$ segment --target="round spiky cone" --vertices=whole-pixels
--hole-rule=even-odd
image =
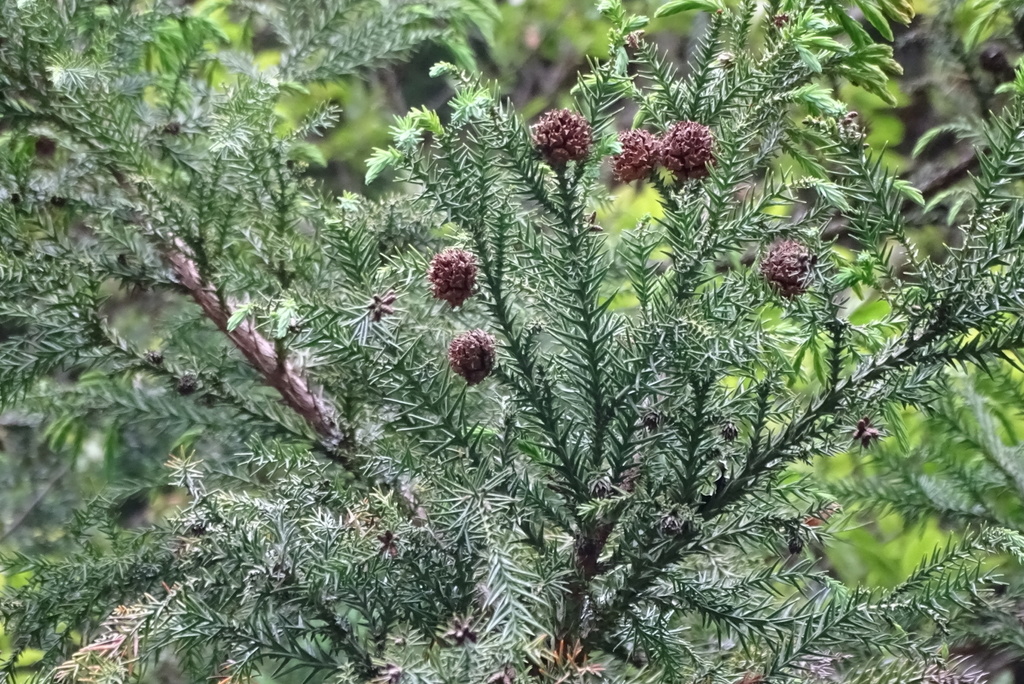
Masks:
[[[533,143],[544,159],[553,166],[561,167],[570,161],[580,161],[586,158],[592,146],[592,131],[589,123],[582,115],[567,109],[547,111],[531,129]]]
[[[809,286],[815,259],[806,246],[794,240],[786,239],[773,244],[761,263],[760,270],[762,275],[778,293],[787,298],[792,298],[804,293]]]
[[[495,361],[495,338],[491,335],[482,330],[477,329],[463,333],[451,341],[449,348],[449,362],[453,371],[465,379],[468,385],[474,385],[479,383],[488,376],[493,369]]]
[[[473,293],[478,271],[477,258],[471,253],[462,249],[448,248],[435,255],[431,261],[428,271],[428,279],[431,283],[432,293],[434,297],[448,302],[453,308],[462,305]]]
[[[708,167],[714,164],[714,138],[710,129],[705,125],[691,121],[683,121],[672,125],[661,141],[661,162],[663,166],[673,172],[679,180],[703,178],[709,174]]]
[[[613,173],[616,179],[621,182],[626,183],[647,178],[658,163],[659,149],[659,144],[657,140],[650,132],[640,129],[621,132],[618,139],[622,149],[620,153],[612,157]]]

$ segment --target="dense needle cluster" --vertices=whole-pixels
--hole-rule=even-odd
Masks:
[[[564,97],[573,104],[530,120],[467,66],[439,65],[454,92],[441,113],[418,108],[395,121],[390,142],[367,163],[371,194],[337,196],[302,169],[311,133],[339,125],[331,107],[314,108],[300,125],[279,125],[294,92],[368,73],[432,39],[459,47],[485,0],[263,1],[212,18],[204,3],[0,2],[0,160],[0,407],[37,424],[46,461],[75,469],[124,467],[124,478],[76,516],[71,556],[2,553],[0,679],[88,684],[169,678],[176,681],[529,684],[807,684],[815,658],[829,660],[828,684],[918,683],[934,661],[965,647],[962,614],[1007,611],[1020,596],[996,597],[984,570],[991,557],[1024,557],[1024,527],[1001,500],[980,526],[987,502],[956,496],[940,515],[970,520],[902,582],[868,591],[844,585],[844,564],[823,562],[846,519],[830,501],[841,499],[853,518],[863,512],[859,481],[816,483],[803,464],[871,446],[870,458],[915,483],[878,487],[883,504],[905,514],[939,489],[906,470],[902,416],[936,405],[936,384],[950,366],[996,368],[1024,344],[1019,285],[1024,279],[1024,200],[1020,199],[1024,80],[988,99],[1000,109],[966,121],[977,156],[948,188],[961,247],[914,251],[915,230],[943,222],[945,212],[907,210],[921,197],[867,146],[863,126],[840,99],[851,81],[878,98],[891,97],[892,52],[862,27],[911,10],[909,0],[665,3],[657,13],[712,11],[698,21],[657,24],[615,0],[600,2],[610,42]],[[928,476],[979,479],[954,493],[1016,493],[1010,445],[973,438],[986,417],[972,414],[961,441],[985,450],[966,468],[951,460]],[[236,54],[248,41],[224,43],[221,23],[249,17],[262,42],[281,48],[273,79]],[[658,48],[665,32],[691,26],[692,64]],[[8,519],[6,466],[14,428],[3,422],[0,517]],[[997,55],[982,53],[983,87],[1007,68]],[[842,248],[819,247],[823,228],[842,225]],[[169,501],[157,516],[138,515],[137,501]],[[84,480],[58,469],[30,484]],[[615,197],[609,179],[647,186]],[[4,527],[2,545],[30,537]],[[765,246],[748,268],[751,245]]]

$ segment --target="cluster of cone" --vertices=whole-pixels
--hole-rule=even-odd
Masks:
[[[670,171],[679,181],[702,178],[708,175],[710,167],[714,165],[714,137],[708,126],[692,121],[674,123],[660,138],[643,129],[628,130],[619,134],[620,153],[612,157],[613,174],[618,181],[626,183],[647,178],[659,165]],[[540,154],[551,166],[560,168],[570,161],[581,161],[587,157],[593,144],[593,136],[590,124],[583,116],[568,109],[561,109],[546,112],[531,129],[533,144]]]
[[[433,257],[426,273],[434,298],[447,302],[452,308],[460,307],[474,292],[478,271],[478,264],[475,255],[463,249],[447,248]],[[451,341],[448,351],[449,364],[454,372],[464,378],[469,385],[478,384],[490,374],[495,365],[495,338],[484,330],[475,329],[461,334]]]
[[[713,134],[707,126],[692,121],[674,123],[660,138],[643,129],[625,131],[619,134],[620,152],[612,157],[613,174],[618,181],[627,183],[648,178],[659,165],[669,171],[680,181],[706,177],[715,163]],[[579,114],[567,109],[546,112],[531,129],[532,141],[540,156],[554,168],[563,168],[568,162],[582,162],[589,155],[593,145],[593,133],[589,122]],[[760,273],[767,283],[784,298],[792,298],[804,293],[810,285],[816,260],[808,248],[795,240],[788,239],[774,243],[760,262]],[[474,294],[478,272],[478,262],[473,254],[463,249],[449,248],[435,255],[431,261],[427,274],[433,296],[456,309]],[[459,334],[448,346],[449,366],[471,386],[482,382],[493,370],[495,363],[495,337],[483,330],[476,329]]]

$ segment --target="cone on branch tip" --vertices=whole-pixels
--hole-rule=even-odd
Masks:
[[[806,246],[794,240],[789,239],[776,242],[769,249],[760,266],[761,275],[781,296],[790,299],[802,294],[808,289],[815,261],[815,257]]]
[[[660,148],[662,165],[669,170],[681,181],[706,177],[709,173],[709,167],[714,165],[714,137],[708,126],[692,121],[683,121],[673,124],[661,139]]]
[[[659,159],[659,142],[649,131],[638,129],[620,132],[618,139],[622,151],[612,157],[613,175],[618,182],[626,183],[647,178],[655,168]]]
[[[186,371],[178,378],[176,386],[176,391],[183,396],[187,396],[196,392],[199,387],[199,379],[197,374],[192,371]]]
[[[448,302],[452,309],[461,306],[473,293],[478,272],[477,257],[468,251],[456,248],[448,248],[432,257],[427,274],[434,298]]]
[[[567,109],[559,109],[546,112],[531,129],[531,136],[534,145],[542,157],[553,167],[560,168],[570,161],[581,161],[587,157],[591,149],[593,141],[592,130],[589,123],[582,115]]]
[[[57,141],[47,136],[41,136],[36,139],[34,147],[36,156],[43,159],[49,159],[55,155],[57,148]]]
[[[491,335],[482,330],[477,329],[463,333],[452,340],[449,346],[449,365],[455,373],[464,378],[469,385],[475,385],[483,381],[493,370],[495,362],[495,338]]]

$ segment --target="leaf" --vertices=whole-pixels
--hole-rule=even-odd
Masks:
[[[921,206],[925,206],[925,201],[921,191],[911,185],[908,181],[901,179],[897,179],[892,183],[898,192],[906,198]]]
[[[830,15],[842,26],[843,30],[850,38],[855,47],[863,47],[869,45],[873,42],[870,36],[860,24],[860,23],[854,20],[844,11],[838,9]]]
[[[904,453],[910,453],[911,449],[910,440],[899,404],[892,403],[888,403],[883,406],[883,414],[887,430],[895,439],[900,449]]]
[[[289,328],[296,316],[297,312],[294,300],[287,299],[282,302],[280,307],[275,310],[272,315],[275,324],[274,331],[274,339],[282,339],[287,335]]]
[[[852,208],[839,186],[832,182],[816,179],[808,179],[810,184],[815,190],[819,196],[831,205],[845,212],[851,212]]]
[[[802,62],[814,73],[822,73],[822,66],[816,55],[806,47],[798,42],[795,46]]]
[[[872,301],[868,301],[861,304],[848,316],[848,322],[854,325],[864,325],[882,320],[891,313],[891,306],[885,299],[877,299]]]
[[[231,332],[238,328],[238,327],[251,311],[254,305],[251,301],[241,305],[235,310],[229,318],[226,325],[227,328],[227,332]]]
[[[959,130],[960,126],[953,124],[943,124],[932,128],[925,132],[916,142],[911,154],[916,158],[928,147],[935,138],[944,133],[951,132]]]
[[[808,83],[791,92],[793,100],[804,104],[816,114],[840,117],[846,108],[839,102],[832,98],[829,90],[820,84]]]
[[[988,3],[987,7],[983,8],[965,32],[963,38],[963,42],[965,47],[968,51],[972,50],[985,38],[990,34],[999,16],[998,7],[995,3]]]
[[[367,162],[367,170],[365,178],[365,182],[368,186],[384,171],[395,166],[402,161],[403,155],[396,149],[392,147],[386,149],[380,148],[374,148],[373,153]]]
[[[326,167],[327,163],[326,159],[321,150],[314,144],[303,141],[297,141],[291,145],[288,155],[289,159],[320,167]]]
[[[672,0],[657,9],[654,15],[657,18],[673,15],[679,13],[690,11],[699,11],[714,12],[725,8],[713,0]]]
[[[885,17],[875,4],[868,0],[856,0],[856,4],[861,10],[868,22],[888,41],[892,42],[894,37],[888,22]]]
[[[120,425],[116,422],[112,422],[106,429],[103,441],[103,454],[104,472],[107,477],[113,479],[116,475],[116,466],[118,458],[122,448],[121,432]]]
[[[880,0],[879,4],[884,12],[892,19],[908,26],[917,13],[911,0]]]

